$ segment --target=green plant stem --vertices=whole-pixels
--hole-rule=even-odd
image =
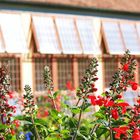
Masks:
[[[100,125],[99,124],[95,124],[95,125],[92,129],[90,133],[91,137],[93,134]]]
[[[72,139],[72,140],[76,140],[77,134],[78,131],[80,127],[82,114],[83,110],[83,107],[85,103],[85,102],[84,100],[81,106],[81,109],[79,115],[78,122],[77,126],[76,131]]]
[[[34,128],[37,140],[41,140],[36,126],[33,118],[33,115],[31,115],[31,119],[32,123],[34,126]]]
[[[79,98],[76,104],[77,107],[81,99]],[[72,117],[76,116],[74,115],[76,114],[72,113]]]
[[[58,111],[54,98],[52,91],[48,92],[50,93],[52,101],[54,108],[54,109]]]
[[[76,104],[77,107],[79,103],[81,99],[81,98],[79,98]]]

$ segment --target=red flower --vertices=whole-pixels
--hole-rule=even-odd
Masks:
[[[14,120],[14,123],[17,128],[21,125],[20,124],[19,120]]]
[[[105,101],[104,106],[106,107],[110,107],[114,105],[114,101],[106,100]]]
[[[118,110],[116,109],[112,109],[114,110],[111,110],[112,117],[116,120],[119,118]]]
[[[124,106],[122,109],[122,114],[125,114],[126,112],[126,108]]]
[[[16,133],[14,129],[11,129],[11,134],[14,135],[16,134],[14,133]]]
[[[122,135],[120,133],[116,133],[115,136],[116,139],[120,139],[120,135]]]
[[[133,90],[137,90],[138,86],[138,84],[137,83],[133,83],[131,86]]]
[[[134,127],[135,125],[136,127],[136,123],[133,121],[129,123],[129,125]]]
[[[140,98],[138,101],[137,99],[137,103],[140,104]]]
[[[44,116],[48,116],[49,114],[49,113],[46,109],[44,112]]]
[[[91,84],[91,87],[94,88],[95,86],[95,84]]]
[[[131,81],[129,83],[131,86],[132,90],[137,90],[138,86],[139,85],[135,82]]]
[[[104,99],[104,98],[100,96],[99,95],[97,100],[96,98],[96,105],[102,106],[103,105],[105,100]]]
[[[72,85],[71,81],[67,81],[66,86],[67,89],[73,91],[74,89]]]
[[[91,101],[92,105],[96,105],[96,97],[92,95],[89,95],[88,97]]]
[[[99,89],[96,88],[92,88],[92,92],[95,92]]]
[[[99,99],[96,100],[96,105],[102,106],[103,104],[103,100]]]
[[[120,136],[121,134],[126,135],[127,134],[127,130],[130,128],[127,126],[121,126],[118,128],[114,128],[112,129],[116,132],[115,137],[116,139],[120,139]]]
[[[8,94],[11,99],[13,98],[13,92],[9,92]]]
[[[137,129],[135,129],[132,135],[132,140],[140,140],[140,131]]]
[[[120,103],[116,104],[121,107],[125,107],[130,105],[129,104],[125,102]]]
[[[128,71],[129,67],[129,65],[128,64],[124,64],[123,69],[124,71]]]
[[[117,98],[121,98],[123,97],[119,94],[118,96],[117,94]]]

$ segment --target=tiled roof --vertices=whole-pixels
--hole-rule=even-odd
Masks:
[[[8,0],[11,1],[18,1],[22,2],[20,1],[29,2],[38,2],[51,4],[64,5],[71,6],[91,8],[105,9],[114,10],[122,11],[135,12],[140,12],[140,0]]]

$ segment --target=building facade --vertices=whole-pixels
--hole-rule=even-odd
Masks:
[[[99,89],[97,94],[101,93],[108,88],[114,73],[119,68],[119,60],[128,48],[133,56],[134,55],[137,61],[137,71],[134,80],[140,84],[140,14],[135,10],[130,13],[124,10],[120,12],[121,8],[119,11],[99,9],[93,9],[88,6],[86,7],[79,5],[67,4],[61,3],[60,5],[57,3],[33,2],[27,0],[19,2],[11,0],[0,3],[0,64],[8,62],[9,70],[11,74],[11,78],[12,90],[22,94],[25,84],[29,84],[32,88],[35,94],[43,93],[44,89],[43,80],[43,69],[45,65],[49,65],[50,67],[54,84],[56,90],[66,90],[66,82],[70,81],[75,88],[79,87],[80,81],[91,58],[95,57],[99,60],[98,73],[99,79],[96,86]]]

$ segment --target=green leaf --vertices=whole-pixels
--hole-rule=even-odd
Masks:
[[[54,99],[55,99],[60,92],[61,91],[57,91],[56,92],[55,91],[53,95]]]
[[[101,119],[105,119],[105,114],[104,114],[100,112],[96,112],[95,114],[94,112],[94,116]]]
[[[89,139],[78,131],[77,134],[77,135],[81,137],[85,140],[89,140]]]
[[[68,120],[68,124],[70,128],[75,128],[77,124],[77,120],[74,118],[69,118]]]
[[[55,119],[55,120],[59,118],[58,113],[59,112],[53,109],[49,111],[50,116],[54,119]]]
[[[98,128],[96,132],[97,136],[98,139],[105,135],[108,131],[108,129],[104,127],[99,127],[101,128]]]
[[[8,128],[8,126],[0,123],[0,129],[3,128],[1,129]]]
[[[117,99],[116,101],[117,103],[121,103],[125,101],[122,99]]]
[[[80,108],[74,107],[75,108],[71,108],[72,113],[76,114],[80,113]]]
[[[69,130],[63,129],[62,131],[61,129],[61,134],[69,134],[71,132]]]
[[[85,106],[84,104],[83,110],[85,110],[92,105],[90,104],[92,103],[85,103]]]
[[[53,99],[52,95],[50,94],[48,94],[48,98]]]
[[[39,123],[43,125],[47,125],[48,121],[47,123],[47,120],[43,119],[34,119],[35,123]]]
[[[36,126],[41,126],[41,129],[44,130],[45,134],[48,134],[48,130],[47,127],[39,123],[35,123]]]

